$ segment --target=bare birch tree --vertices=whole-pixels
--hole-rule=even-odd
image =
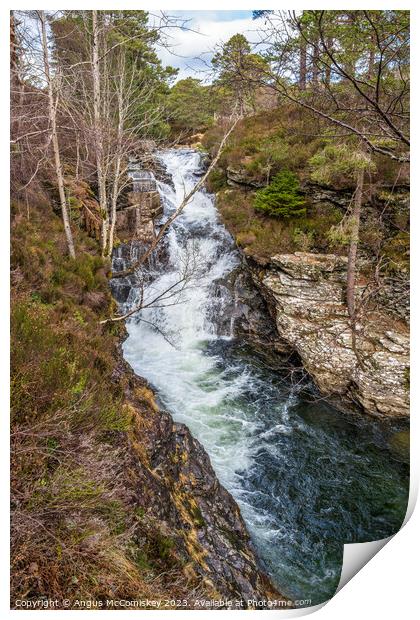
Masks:
[[[107,255],[111,256],[114,243],[114,237],[117,214],[117,205],[119,194],[119,190],[122,162],[122,153],[124,125],[124,120],[127,115],[129,104],[124,99],[124,89],[126,82],[125,78],[126,74],[126,65],[124,56],[120,55],[118,82],[116,86],[117,106],[117,115],[115,164],[112,184],[111,201],[111,218],[109,230],[109,238],[107,244]]]
[[[103,143],[101,117],[101,109],[102,105],[101,92],[101,78],[99,54],[99,47],[100,27],[98,21],[98,10],[92,10],[92,60],[93,94],[94,128],[95,141],[96,161],[99,201],[102,220],[102,255],[105,255],[106,251],[108,237],[109,219],[106,184],[103,157]]]
[[[38,13],[41,26],[43,56],[45,77],[48,91],[48,111],[52,145],[54,154],[55,170],[59,194],[61,210],[63,222],[69,255],[75,259],[75,252],[66,199],[64,182],[60,152],[57,130],[57,97],[54,93],[53,80],[50,69],[46,21],[45,11],[39,11]]]

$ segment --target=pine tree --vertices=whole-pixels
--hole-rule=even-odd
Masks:
[[[306,213],[305,202],[299,191],[299,181],[295,174],[288,170],[284,170],[276,175],[273,179],[270,185],[256,192],[254,204],[256,209],[272,216],[287,218],[302,216]]]
[[[217,85],[225,88],[230,92],[233,105],[238,106],[241,116],[248,113],[255,108],[255,97],[257,89],[256,84],[260,82],[263,76],[268,70],[268,65],[265,59],[258,54],[252,53],[251,46],[246,38],[243,34],[239,33],[231,37],[215,55],[211,61],[218,73]]]

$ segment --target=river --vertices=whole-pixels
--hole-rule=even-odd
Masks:
[[[264,569],[283,593],[295,599],[311,599],[313,605],[333,596],[340,577],[343,543],[368,541],[386,537],[398,530],[405,516],[408,488],[408,467],[389,446],[402,429],[341,412],[319,398],[308,380],[294,382],[292,374],[244,341],[233,336],[233,320],[230,328],[221,331],[221,318],[228,303],[220,293],[219,281],[240,265],[240,256],[219,217],[213,196],[204,190],[197,192],[166,235],[166,259],[150,264],[150,280],[143,294],[147,301],[156,298],[186,275],[186,279],[147,310],[127,321],[128,337],[123,346],[124,356],[136,373],[146,378],[156,389],[161,402],[175,420],[186,424],[207,451],[219,479],[237,501]],[[162,152],[159,156],[173,184],[158,183],[164,207],[164,218],[169,216],[202,173],[200,154],[188,149]],[[126,310],[139,299],[139,290],[133,285],[125,306]],[[114,252],[114,269],[125,268],[121,250]]]

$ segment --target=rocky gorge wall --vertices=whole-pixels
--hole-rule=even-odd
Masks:
[[[261,257],[252,245],[240,248],[254,283],[267,303],[276,326],[277,338],[271,338],[274,349],[298,353],[304,367],[314,380],[322,394],[346,399],[349,405],[372,415],[391,417],[407,417],[409,412],[409,300],[406,289],[407,277],[383,282],[376,292],[374,305],[364,302],[353,333],[350,325],[345,300],[347,257],[315,250],[296,253],[293,238],[280,252]],[[397,247],[402,241],[403,232],[392,240],[392,235],[403,222],[402,231],[408,224],[409,202],[409,187],[403,183],[388,192],[385,186],[382,192],[367,196],[362,215],[362,226],[366,229],[370,226],[369,235],[375,237],[375,226],[391,240],[387,248]],[[322,213],[322,209],[335,208],[344,215],[352,197],[352,190],[325,187],[306,181],[300,187],[307,202]],[[241,198],[247,205],[252,203],[252,191],[266,185],[257,174],[252,172],[243,165],[230,166],[223,169],[228,187],[242,191]],[[363,275],[359,274],[357,293],[360,300],[366,293]],[[362,252],[358,262],[369,267],[370,256]],[[393,249],[388,249],[388,259],[394,260]],[[228,229],[231,221],[224,217]]]
[[[117,211],[116,229],[118,235],[121,240],[129,240],[136,239],[142,242],[149,242],[154,237],[154,221],[161,215],[163,211],[160,200],[159,193],[155,190],[151,191],[132,191],[127,194],[127,205]]]
[[[365,312],[356,323],[354,336],[349,322],[345,299],[345,291],[347,258],[342,256],[297,252],[273,256],[269,264],[262,268],[250,261],[253,280],[267,301],[275,319],[278,333],[291,349],[298,353],[304,366],[323,394],[344,396],[370,414],[392,416],[409,416],[408,374],[409,370],[409,336],[406,324],[378,311]]]

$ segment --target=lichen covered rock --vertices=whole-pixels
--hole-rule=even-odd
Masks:
[[[169,414],[159,408],[155,401],[153,392],[144,380],[135,376],[125,363],[121,363],[119,371],[124,376],[126,383],[126,396],[132,416],[132,434],[127,446],[127,467],[132,471],[138,487],[135,500],[146,520],[149,514],[165,526],[169,537],[175,543],[174,552],[183,559],[185,572],[193,582],[205,583],[208,597],[241,600],[246,608],[248,600],[283,599],[260,569],[253,551],[248,533],[236,502],[218,481],[207,454],[185,425],[174,422]]]
[[[409,357],[409,338],[406,324],[376,311],[365,312],[352,333],[345,302],[345,288],[347,259],[342,256],[298,252],[273,256],[268,268],[253,270],[254,281],[259,285],[274,312],[279,336],[298,352],[305,367],[323,393],[346,396],[370,414],[393,416],[407,416],[409,412],[408,377]]]

